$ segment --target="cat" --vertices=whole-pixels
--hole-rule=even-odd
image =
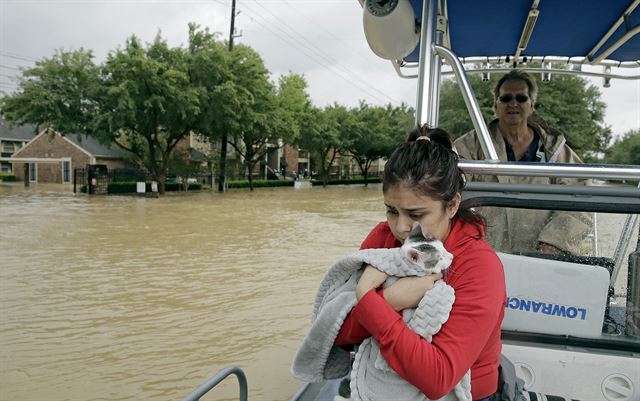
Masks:
[[[420,226],[416,224],[402,245],[401,250],[404,258],[410,263],[417,266],[420,270],[424,271],[426,275],[445,272],[452,262],[453,255],[444,248],[442,241],[433,238],[428,235],[424,235]],[[350,378],[344,378],[339,385],[339,394],[334,397],[332,401],[351,401],[350,395],[351,391],[350,386]],[[386,281],[385,285],[390,285],[398,279],[397,277],[391,277]]]
[[[447,251],[444,247],[442,241],[433,238],[428,235],[424,235],[420,226],[416,225],[409,234],[401,248],[404,256],[409,262],[420,267],[427,274],[444,273],[451,263],[453,258],[452,254]]]

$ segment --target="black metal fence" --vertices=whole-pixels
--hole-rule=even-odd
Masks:
[[[73,189],[74,193],[79,192],[82,186],[87,186],[87,190],[90,194],[99,193],[96,189],[100,191],[111,183],[124,182],[152,182],[154,179],[151,174],[143,170],[127,168],[107,170],[106,166],[96,165],[89,165],[88,168],[78,168],[74,169],[73,182]],[[211,186],[212,178],[210,174],[202,174],[186,177],[182,177],[170,174],[166,176],[166,183],[182,183],[185,179],[192,183],[197,183],[203,186]]]

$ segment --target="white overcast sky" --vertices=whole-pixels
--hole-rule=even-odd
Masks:
[[[235,28],[240,35],[234,42],[249,45],[259,52],[274,77],[291,72],[303,74],[309,85],[308,91],[316,105],[323,106],[336,102],[350,106],[356,105],[361,98],[371,104],[406,103],[415,107],[416,81],[399,78],[390,63],[375,56],[368,47],[362,27],[362,11],[357,0],[237,0]],[[108,52],[122,45],[132,33],[147,42],[151,42],[159,30],[170,45],[187,44],[187,23],[194,22],[228,38],[230,24],[231,0],[188,0],[184,1],[146,0],[66,0],[0,0],[0,92],[15,89],[19,68],[32,66],[34,60],[51,56],[57,48],[68,50],[82,48],[93,50],[97,62],[102,62]],[[590,79],[600,89],[607,106],[606,122],[612,127],[614,135],[620,135],[630,129],[640,128],[640,81],[613,80],[610,88],[603,88],[601,79]],[[630,74],[629,68],[620,72]]]

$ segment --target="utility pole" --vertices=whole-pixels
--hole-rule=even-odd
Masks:
[[[226,176],[226,166],[227,144],[228,140],[226,131],[221,138],[221,143],[220,156],[219,169],[220,173],[218,183],[218,188],[219,192],[225,192]],[[236,0],[232,0],[231,11],[230,34],[229,36],[228,49],[230,53],[233,49],[233,44],[235,25],[234,27],[236,14],[235,10]]]

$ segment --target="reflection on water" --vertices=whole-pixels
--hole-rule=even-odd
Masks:
[[[219,193],[169,194],[159,199],[121,196],[91,197],[41,185],[25,189],[19,185],[0,186],[0,400],[14,401],[101,400],[180,400],[226,365],[236,364],[247,372],[251,401],[288,400],[300,385],[289,373],[292,357],[308,328],[314,294],[325,271],[338,257],[356,249],[368,231],[385,216],[380,186],[317,188],[297,191],[287,188]],[[612,244],[624,219],[622,215],[603,215],[599,220],[599,235]],[[237,381],[231,377],[204,399],[237,400]],[[602,254],[611,256],[612,247]]]
[[[247,372],[251,400],[288,400],[300,385],[289,373],[291,358],[307,329],[313,296],[325,270],[339,256],[355,249],[375,223],[384,218],[380,186],[299,190],[289,188],[219,193],[170,194],[159,199],[118,196],[88,197],[41,185],[26,190],[16,185],[0,187],[0,208],[2,215],[0,258],[0,400],[165,400],[182,398],[228,364],[237,364]],[[237,399],[237,383],[232,377],[208,399]]]

